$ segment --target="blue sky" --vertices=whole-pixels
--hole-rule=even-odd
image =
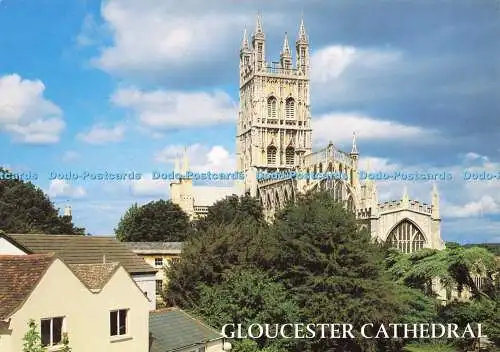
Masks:
[[[464,168],[500,172],[500,40],[500,4],[494,0],[471,1],[321,0],[232,1],[114,0],[101,1],[89,0],[0,0],[0,163],[18,171],[30,170],[40,175],[35,183],[45,190],[59,208],[68,202],[72,205],[75,222],[94,234],[110,234],[126,208],[133,203],[168,197],[168,183],[151,181],[147,175],[155,170],[171,170],[174,157],[188,146],[193,169],[233,171],[238,90],[238,53],[244,26],[253,31],[256,11],[261,10],[267,41],[267,60],[277,60],[285,31],[294,42],[302,12],[311,43],[312,59],[311,93],[314,143],[318,148],[331,140],[340,148],[349,148],[352,131],[357,133],[362,166],[370,159],[373,171],[405,170],[410,171],[444,170],[461,174]],[[500,180],[489,182],[467,182],[457,180],[438,184],[441,196],[443,239],[463,242],[500,241]],[[46,176],[53,171],[85,172],[140,172],[147,176],[138,182],[72,182],[52,181]],[[431,183],[408,183],[410,197],[430,203]],[[381,200],[400,199],[403,183],[380,183]]]

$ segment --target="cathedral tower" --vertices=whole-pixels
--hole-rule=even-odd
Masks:
[[[252,47],[250,47],[246,29],[245,29],[240,52],[240,104],[236,136],[237,170],[246,173],[246,179],[242,185],[243,191],[255,196],[257,189],[257,174],[263,171],[284,171],[294,169],[298,166],[302,156],[312,152],[309,83],[309,42],[303,20],[301,21],[296,42],[296,62],[294,66],[287,35],[285,34],[279,61],[268,63],[265,58],[266,46],[265,35],[260,14],[256,21],[255,31],[252,37]]]

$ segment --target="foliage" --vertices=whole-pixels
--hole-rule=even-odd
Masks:
[[[28,323],[28,330],[23,338],[23,352],[46,352],[46,348],[42,347],[41,342],[41,338],[39,334],[37,324],[32,318]]]
[[[69,344],[69,337],[67,333],[63,333],[63,337],[62,342],[63,346],[61,350],[61,352],[72,352],[72,349]]]
[[[267,346],[262,349],[261,350],[259,346],[255,341],[248,339],[241,339],[243,340],[236,341],[231,351],[234,352],[288,352],[288,350],[287,350],[282,347],[280,347],[275,345],[271,345]]]
[[[491,283],[492,276],[496,270],[496,265],[494,256],[485,249],[477,247],[466,248],[459,246],[452,246],[441,250],[424,249],[420,251],[410,254],[404,254],[396,250],[389,250],[386,257],[386,261],[389,273],[392,275],[393,279],[409,287],[415,288],[420,290],[428,295],[432,296],[437,293],[433,291],[432,282],[433,279],[438,278],[445,289],[450,290],[468,288],[476,297],[480,293],[473,280],[472,277],[476,275],[487,277]]]
[[[254,221],[259,223],[263,223],[264,219],[261,205],[259,201],[247,194],[246,195],[239,197],[235,195],[229,196],[222,200],[218,201],[209,207],[207,216],[197,221],[196,226],[197,230],[206,230],[213,225],[236,224],[248,221]]]
[[[458,352],[457,348],[447,343],[428,343],[424,344],[418,343],[413,343],[406,346],[405,347],[404,351],[407,352]]]
[[[214,286],[202,285],[200,299],[194,313],[206,318],[207,323],[220,330],[226,324],[230,322],[236,322],[246,327],[253,323],[266,324],[283,324],[298,320],[298,308],[290,294],[281,284],[273,281],[267,274],[257,270],[237,269],[225,277],[222,284]],[[259,341],[259,346],[268,346],[272,343],[274,347],[282,348],[288,351],[292,348],[293,341],[286,342],[275,340],[266,341],[266,337]]]
[[[496,256],[500,256],[500,243],[482,243],[478,244],[467,244],[463,246],[467,248],[470,247],[480,247],[486,249]]]
[[[133,204],[126,212],[115,229],[117,239],[121,241],[139,242],[158,241],[184,241],[190,232],[189,216],[176,204],[171,201],[160,200],[158,201],[153,201],[144,205],[140,206]]]
[[[41,189],[29,182],[17,179],[0,179],[0,228],[7,233],[33,233],[56,234],[85,234],[85,230],[74,226],[70,217],[60,216],[53,204]],[[0,168],[0,173],[6,173],[6,170]]]

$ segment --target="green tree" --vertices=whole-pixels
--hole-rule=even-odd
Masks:
[[[126,212],[115,229],[117,239],[121,241],[141,242],[172,241],[184,241],[189,234],[191,227],[188,215],[176,204],[169,200],[160,200],[158,201],[153,201],[144,205],[140,206],[133,204]]]
[[[196,228],[199,230],[205,230],[212,225],[219,225],[236,223],[237,224],[246,221],[254,221],[259,223],[263,223],[264,219],[262,207],[259,201],[248,194],[242,196],[232,195],[216,202],[210,207],[209,207],[207,216],[201,219],[196,222]]]
[[[67,333],[63,333],[63,335],[62,342],[63,346],[61,350],[63,352],[72,352],[72,349],[69,344],[69,337]]]
[[[31,319],[28,323],[28,330],[23,338],[23,352],[46,352],[46,348],[42,347],[41,343],[41,339],[36,322]]]
[[[221,284],[213,286],[201,285],[200,289],[201,293],[198,304],[194,310],[195,314],[202,316],[207,323],[220,330],[224,325],[232,322],[240,324],[247,328],[252,323],[265,324],[283,324],[298,321],[299,315],[299,309],[292,297],[282,284],[275,282],[264,272],[258,269],[236,269],[235,271],[228,273]],[[264,336],[257,342],[260,348],[265,346],[290,351],[297,348],[297,340],[287,341],[276,339],[267,340]]]
[[[271,230],[275,233],[280,249],[271,270],[293,294],[300,307],[303,321],[317,323],[346,321],[353,324],[355,334],[360,335],[356,328],[368,322],[373,323],[376,333],[378,324],[394,322],[399,318],[400,301],[395,284],[390,281],[384,267],[384,253],[381,248],[373,243],[368,232],[359,230],[357,222],[353,214],[347,211],[327,193],[313,193],[299,198],[296,205],[290,205],[278,214]],[[333,350],[338,351],[388,351],[393,348],[389,341],[357,339],[323,339],[313,341],[309,349],[313,351]]]
[[[85,229],[75,227],[71,221],[71,218],[59,215],[57,210],[43,191],[30,182],[25,182],[18,179],[0,179],[0,228],[7,233],[33,233],[56,234],[85,234]],[[8,171],[0,168],[0,173],[8,173]]]

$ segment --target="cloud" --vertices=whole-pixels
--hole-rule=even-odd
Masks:
[[[241,15],[235,12],[221,11],[198,11],[203,7],[198,3],[183,8],[188,11],[182,11],[183,6],[173,1],[156,1],[150,0],[138,2],[123,0],[109,0],[104,2],[101,11],[101,15],[112,36],[112,45],[105,47],[97,58],[93,60],[95,65],[108,72],[122,74],[134,72],[160,72],[190,66],[195,62],[207,60],[213,61],[217,59],[216,53],[224,50],[228,42],[227,35],[233,31],[236,26],[243,22]]]
[[[57,198],[70,198],[72,199],[85,197],[86,193],[85,189],[81,186],[75,186],[70,184],[65,180],[52,180],[49,186],[47,193],[50,197]]]
[[[185,151],[187,152],[188,168],[190,171],[199,172],[231,172],[235,171],[236,163],[235,155],[231,153],[222,146],[208,146],[200,144],[194,144],[187,147],[184,147],[180,145],[172,145],[168,146],[156,153],[155,160],[163,164],[175,164],[175,160],[182,157]]]
[[[435,140],[435,132],[431,130],[426,129],[416,126],[406,125],[396,121],[381,120],[355,113],[329,113],[318,117],[312,120],[312,123],[315,143],[323,144],[331,140],[335,143],[350,141],[354,132],[363,140],[394,140],[417,141],[420,143],[424,140]]]
[[[39,80],[34,81],[25,79],[16,74],[0,77],[0,131],[3,131],[10,135],[17,141],[21,143],[32,144],[50,144],[57,143],[65,126],[62,110],[56,105],[50,101],[44,98],[45,85]]]
[[[133,88],[127,89],[119,89],[111,98],[112,102],[117,106],[132,110],[139,121],[144,125],[151,128],[171,129],[181,127],[203,127],[223,122],[236,121],[237,111],[236,105],[228,94],[218,91],[213,93],[201,92],[183,92],[162,90],[150,91],[143,91]]]
[[[89,144],[99,145],[116,142],[122,141],[126,130],[124,126],[118,125],[114,127],[106,127],[101,124],[99,124],[92,127],[89,132],[85,133],[81,133],[77,135],[77,138]]]
[[[447,217],[462,218],[481,216],[493,214],[498,214],[500,209],[499,202],[488,195],[482,195],[478,201],[472,201],[460,206],[452,205],[445,208],[445,213],[444,213]]]

